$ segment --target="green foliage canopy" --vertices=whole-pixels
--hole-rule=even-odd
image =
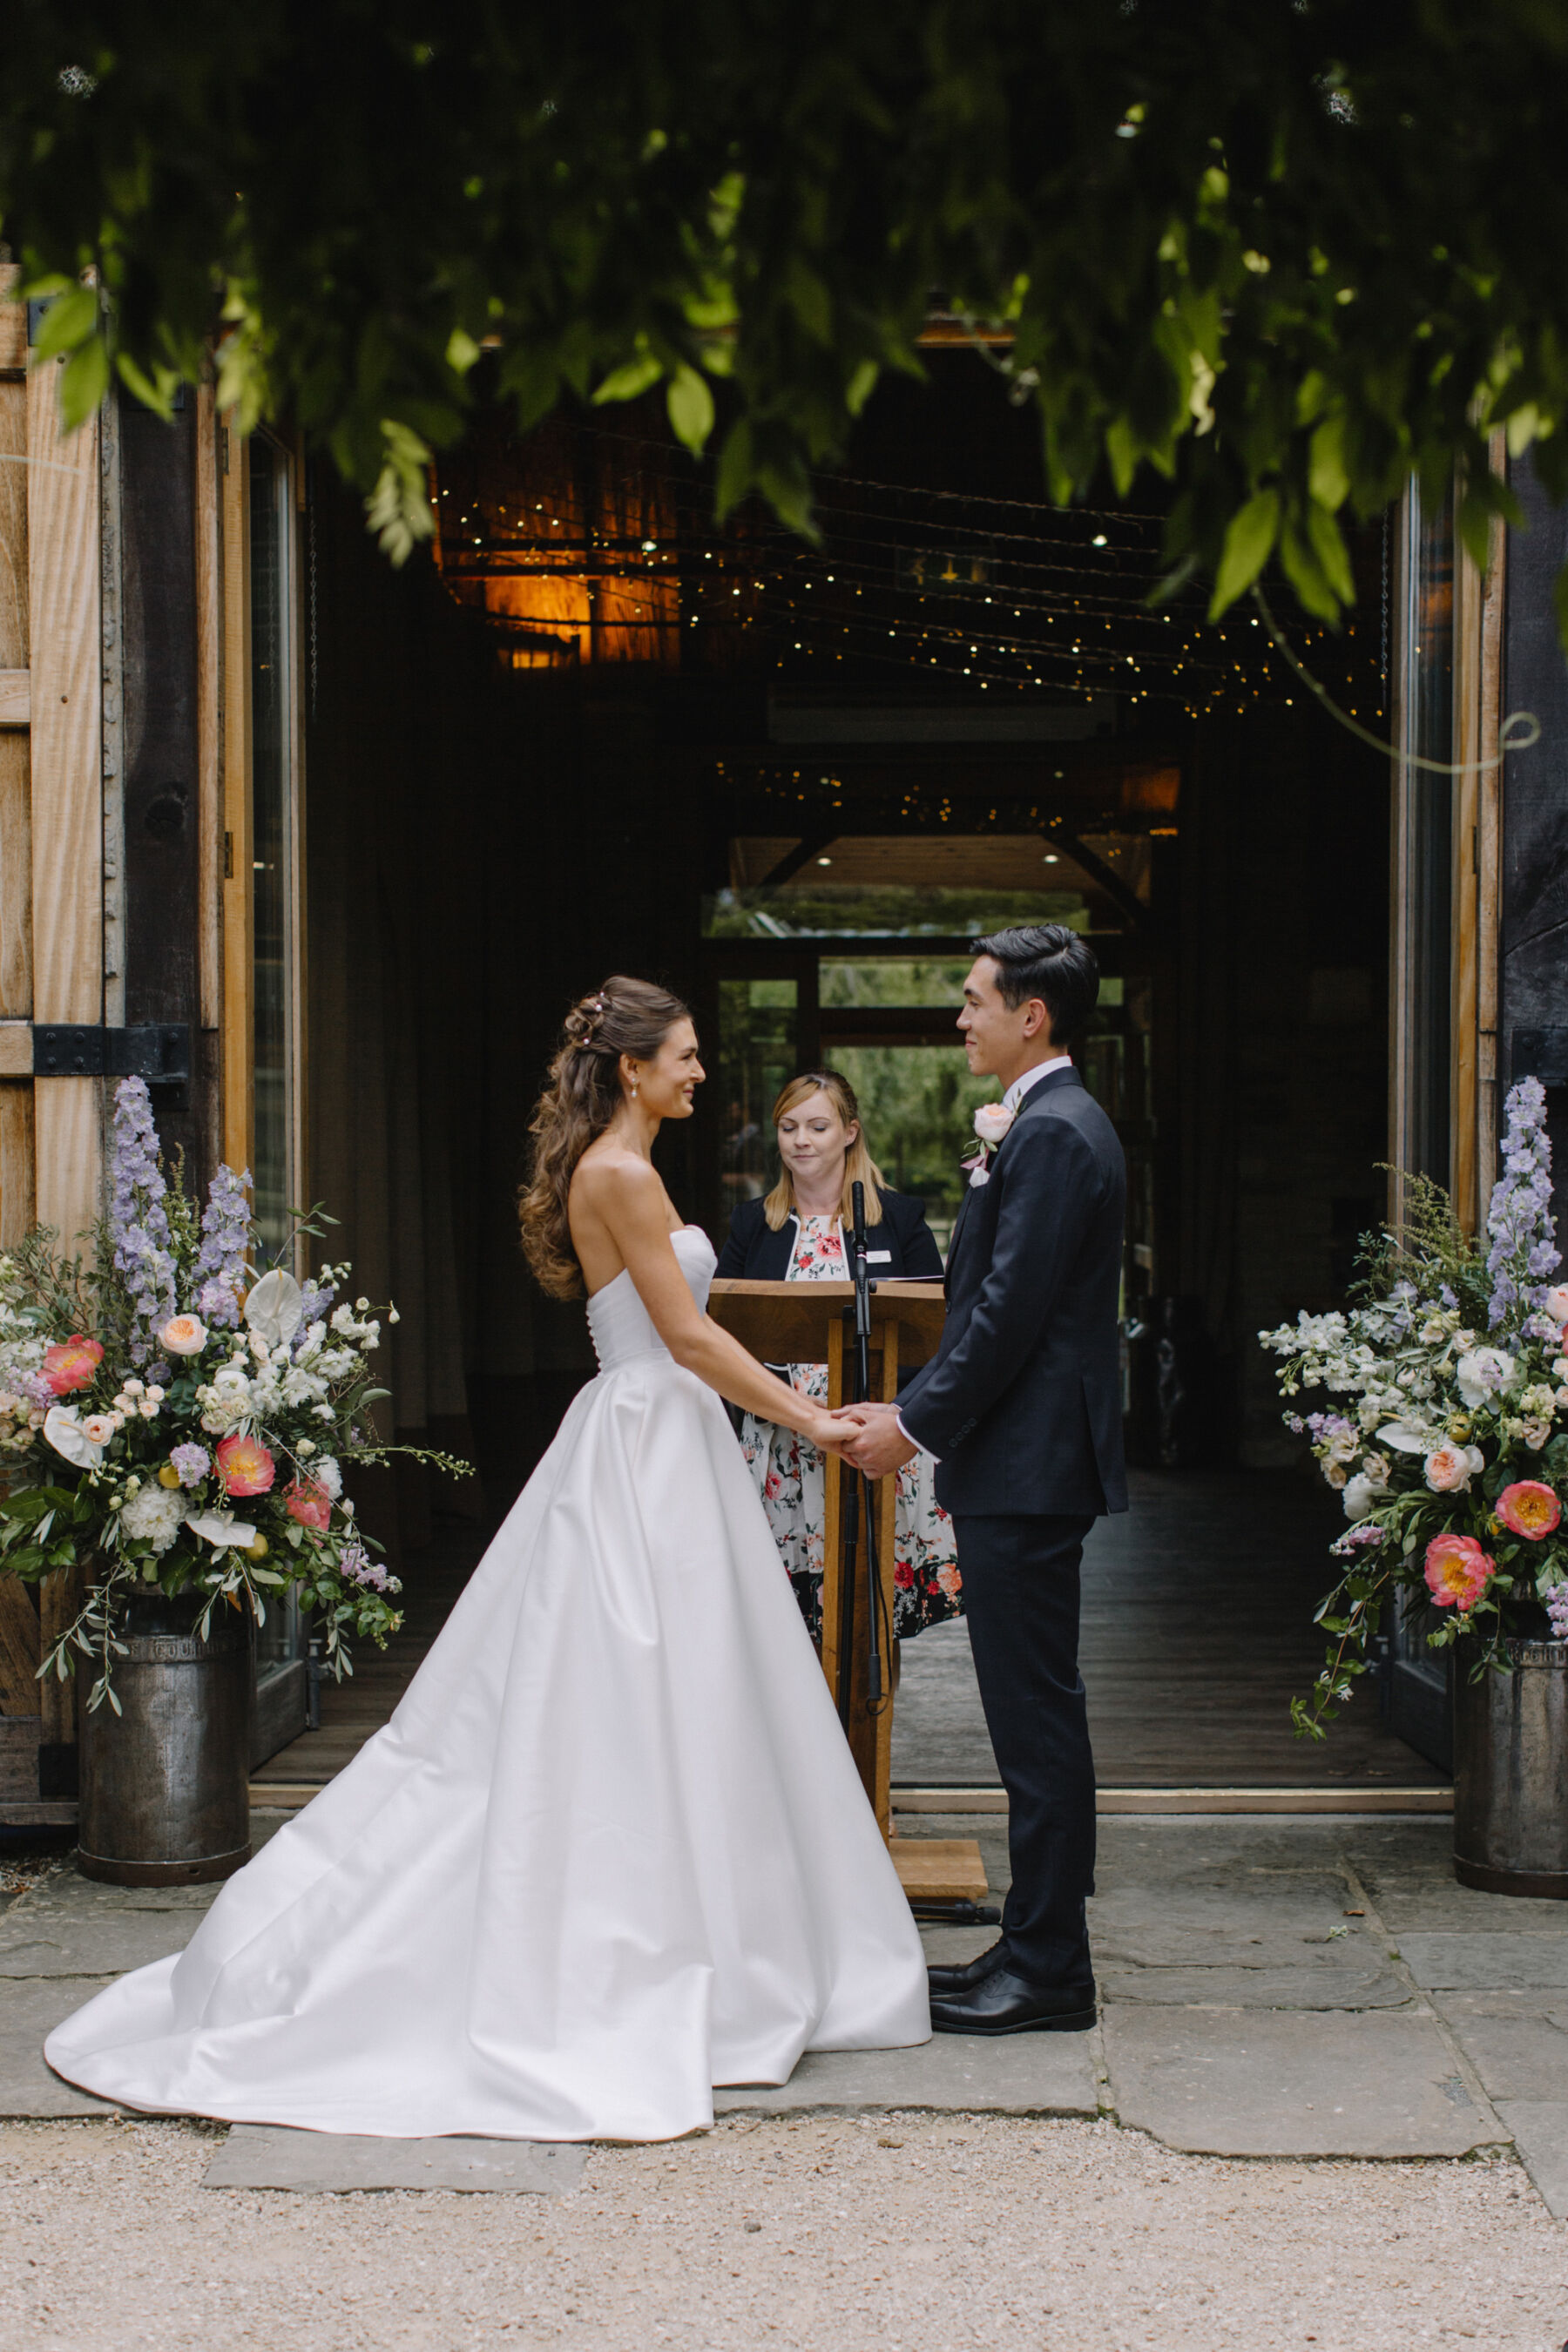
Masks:
[[[1352,594],[1342,520],[1381,510],[1414,467],[1432,488],[1460,473],[1459,529],[1477,553],[1509,493],[1487,464],[1489,432],[1530,447],[1551,494],[1568,491],[1568,184],[1559,155],[1568,109],[1568,12],[1549,0],[917,0],[858,10],[834,0],[615,0],[564,12],[484,0],[210,0],[201,8],[15,0],[0,89],[0,226],[34,291],[56,293],[39,351],[60,353],[67,415],[88,415],[117,372],[141,396],[164,400],[218,336],[219,395],[247,426],[267,413],[293,418],[366,493],[370,519],[395,556],[429,530],[426,458],[457,436],[485,377],[527,427],[566,400],[613,402],[662,383],[679,436],[714,452],[720,512],[754,493],[809,531],[811,468],[831,462],[883,370],[919,370],[918,336],[932,308],[1012,333],[990,348],[1001,397],[1036,406],[1051,495],[1068,501],[1107,470],[1120,495],[1149,467],[1175,483],[1169,532],[1172,575],[1207,572],[1222,608],[1277,557],[1307,610],[1331,620]]]

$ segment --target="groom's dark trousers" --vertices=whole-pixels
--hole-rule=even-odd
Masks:
[[[1126,1169],[1115,1130],[1071,1067],[1039,1079],[1026,1093],[983,1184],[965,1193],[948,1256],[946,1323],[937,1353],[900,1394],[900,1417],[910,1436],[937,1457],[936,1498],[951,1512],[978,1685],[1008,1805],[1012,1884],[1003,1924],[1014,1971],[1042,1985],[1081,1984],[1090,1973],[1083,1901],[1093,1890],[1096,1790],[1078,1654],[1081,1547],[1096,1516],[1127,1508],[1121,1446],[1119,1310]]]

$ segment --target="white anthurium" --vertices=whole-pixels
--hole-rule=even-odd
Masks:
[[[256,1540],[258,1531],[254,1526],[238,1519],[231,1513],[215,1510],[189,1516],[184,1523],[190,1533],[210,1543],[217,1549],[246,1548]]]
[[[1425,1455],[1432,1449],[1433,1438],[1431,1433],[1406,1423],[1394,1422],[1384,1424],[1377,1432],[1378,1443],[1402,1453]]]
[[[43,1424],[43,1435],[53,1449],[75,1466],[87,1470],[97,1468],[102,1460],[103,1447],[90,1437],[82,1424],[78,1408],[56,1405],[47,1412]]]
[[[271,1348],[289,1346],[303,1322],[303,1293],[298,1281],[285,1270],[275,1268],[261,1277],[250,1290],[243,1308],[247,1327]]]

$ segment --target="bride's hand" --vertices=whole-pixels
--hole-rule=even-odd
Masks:
[[[815,1414],[809,1432],[804,1433],[808,1443],[822,1451],[842,1455],[847,1444],[860,1433],[858,1423],[839,1419],[826,1410]]]

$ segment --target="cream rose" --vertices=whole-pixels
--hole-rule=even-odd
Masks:
[[[191,1357],[198,1354],[207,1342],[208,1330],[196,1316],[189,1314],[175,1314],[163,1326],[159,1335],[162,1345],[174,1356]]]
[[[1429,1488],[1437,1494],[1464,1491],[1484,1459],[1478,1449],[1446,1442],[1427,1454],[1424,1464],[1424,1476]]]
[[[1015,1112],[1003,1103],[982,1105],[973,1114],[973,1130],[983,1143],[992,1146],[999,1145],[1010,1129],[1016,1116]]]

